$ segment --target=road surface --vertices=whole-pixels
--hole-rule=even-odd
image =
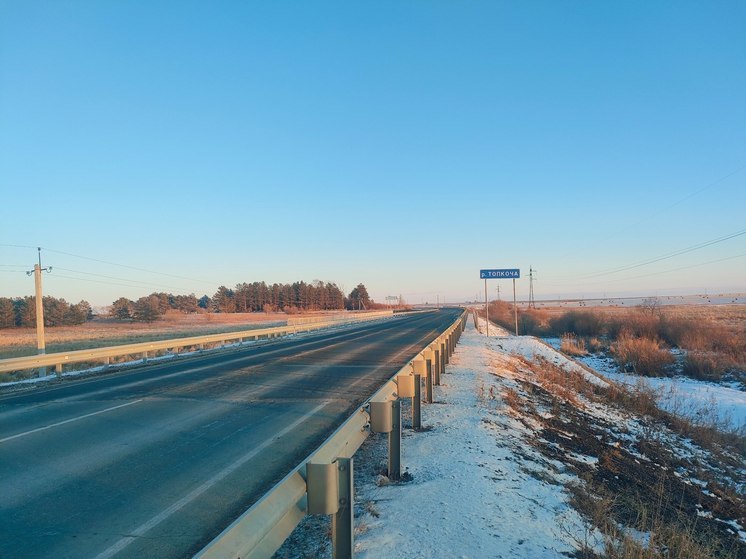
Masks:
[[[227,351],[78,380],[0,397],[0,558],[52,557],[59,558],[155,557],[160,558],[189,557],[203,547],[323,441],[360,404],[420,350],[457,318],[458,309],[436,311],[289,339],[270,344]]]

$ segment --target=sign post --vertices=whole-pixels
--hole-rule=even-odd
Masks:
[[[518,335],[518,320],[517,313],[516,292],[516,288],[515,279],[513,279],[514,310],[515,324],[515,331],[517,337]]]
[[[485,280],[485,302],[487,325],[487,335],[489,335],[489,318],[488,307],[487,284],[487,279],[512,279],[513,283],[515,330],[516,335],[518,335],[518,321],[517,312],[516,293],[515,280],[520,278],[520,269],[482,269],[480,272],[480,278]]]
[[[489,336],[489,309],[488,305],[487,284],[487,280],[486,277],[484,282],[485,288],[485,303],[486,325],[486,335]]]

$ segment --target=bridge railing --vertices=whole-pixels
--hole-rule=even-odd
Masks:
[[[367,313],[351,313],[343,320],[337,319],[305,324],[289,324],[285,326],[247,330],[156,341],[44,354],[0,360],[0,374],[39,368],[54,367],[57,375],[61,375],[65,365],[77,363],[101,362],[108,366],[113,358],[138,355],[144,362],[158,351],[171,350],[178,353],[179,349],[194,347],[202,349],[211,344],[239,343],[249,340],[267,339],[345,324],[360,322],[388,317],[393,315],[392,311],[376,311]]]
[[[325,442],[194,557],[201,559],[265,559],[272,556],[307,513],[333,515],[332,528],[333,557],[337,559],[352,558],[354,545],[353,455],[372,432],[388,433],[388,474],[390,479],[398,479],[401,474],[401,398],[412,398],[413,427],[420,425],[421,382],[425,381],[425,400],[432,402],[432,385],[440,385],[440,378],[466,325],[468,315],[465,310],[445,331],[425,347],[346,420]]]

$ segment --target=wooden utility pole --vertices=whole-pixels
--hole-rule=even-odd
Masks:
[[[45,354],[45,336],[44,323],[43,302],[42,279],[41,271],[51,272],[52,267],[42,268],[41,263],[41,248],[38,246],[38,264],[34,265],[34,270],[27,272],[27,276],[33,273],[35,281],[35,299],[36,319],[37,341],[37,354]],[[47,372],[45,367],[39,369],[40,376],[44,376]]]

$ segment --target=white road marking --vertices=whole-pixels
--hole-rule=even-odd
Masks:
[[[97,555],[95,559],[108,559],[125,548],[136,539],[140,537],[178,511],[253,458],[267,447],[294,429],[310,417],[314,415],[331,402],[325,401],[314,408],[283,429],[271,438],[266,440],[257,446],[251,451],[235,461],[166,509],[138,527],[131,534],[124,537],[116,543]]]
[[[139,399],[134,401],[129,402],[98,411],[87,414],[62,421],[41,427],[4,438],[0,439],[0,443],[2,443],[38,432],[50,429],[54,427],[59,426],[80,420],[97,415],[132,405],[143,401],[143,399]]]
[[[268,350],[260,354],[243,355],[230,359],[158,376],[152,376],[139,380],[128,381],[123,384],[78,394],[74,394],[50,401],[29,406],[23,410],[27,411],[46,406],[52,403],[58,403],[85,399],[115,391],[139,386],[184,375],[192,374],[218,367],[235,364],[250,358],[265,357],[278,353],[288,351],[287,346]],[[126,374],[140,375],[149,371],[143,369],[139,371],[125,371],[118,376],[95,378],[89,378],[82,381],[89,385],[120,379],[126,380]],[[317,343],[320,340],[308,340],[298,342],[298,348]],[[348,332],[343,331],[327,337],[330,341],[346,335]],[[50,387],[46,389],[47,394],[68,388],[66,385],[61,387]],[[291,355],[290,357],[312,353],[317,349]],[[179,364],[178,360],[173,362],[158,363],[158,365],[170,365]],[[355,341],[377,334],[373,332],[356,339]],[[319,349],[323,349],[343,343],[344,340]],[[266,365],[266,363],[260,363],[249,367]],[[264,347],[253,345],[253,349]],[[13,398],[14,395],[10,395],[9,400]],[[208,353],[204,357],[213,355]],[[249,350],[252,346],[246,346]],[[19,397],[24,395],[19,393]]]

